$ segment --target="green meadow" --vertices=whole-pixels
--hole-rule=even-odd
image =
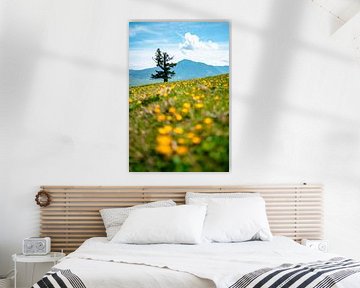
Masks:
[[[129,171],[137,172],[229,172],[229,73],[216,76],[182,81],[162,83],[139,86],[129,88]]]

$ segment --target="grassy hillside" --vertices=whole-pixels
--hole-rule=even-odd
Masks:
[[[130,87],[129,104],[129,163],[130,171],[138,172],[153,171],[175,171],[180,172],[213,171],[224,172],[229,170],[229,74],[224,74],[216,76],[198,79],[166,83],[154,84],[134,87]]]

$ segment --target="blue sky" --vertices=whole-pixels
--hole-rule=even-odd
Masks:
[[[167,52],[174,57],[175,62],[185,59],[201,62],[211,65],[229,65],[229,22],[129,22],[129,69],[142,69],[156,66],[152,59],[157,48]]]

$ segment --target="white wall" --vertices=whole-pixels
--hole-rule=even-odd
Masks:
[[[325,230],[331,251],[360,258],[358,246],[360,239],[360,133],[360,65],[355,59],[334,47],[329,37],[331,15],[321,12],[308,1],[268,0],[196,0],[124,0],[120,1],[82,0],[75,1],[53,0],[0,1],[0,42],[1,148],[0,249],[0,274],[10,268],[10,254],[19,251],[23,237],[38,235],[39,210],[33,200],[40,184],[122,185],[203,184],[262,184],[312,182],[325,184],[326,213]],[[127,54],[127,24],[129,19],[228,19],[232,21],[232,98],[231,173],[128,173]]]

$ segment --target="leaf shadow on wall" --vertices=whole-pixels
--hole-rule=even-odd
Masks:
[[[351,64],[355,59],[334,49],[309,42],[300,35],[304,19],[305,9],[312,9],[311,3],[300,1],[291,2],[284,0],[279,1],[272,1],[269,6],[268,21],[263,27],[256,27],[239,19],[229,19],[231,23],[232,35],[236,33],[252,33],[258,37],[262,43],[261,49],[253,82],[251,91],[246,95],[239,93],[231,95],[232,105],[232,111],[237,106],[246,106],[246,120],[239,129],[239,124],[233,122],[234,115],[231,115],[232,134],[239,133],[240,143],[236,143],[239,147],[234,147],[234,143],[231,141],[232,148],[236,148],[237,159],[232,157],[232,162],[247,163],[247,168],[256,171],[258,167],[264,167],[273,162],[274,155],[273,150],[277,148],[279,135],[284,114],[292,114],[304,119],[310,119],[316,122],[320,120],[326,123],[355,127],[360,124],[358,121],[328,112],[324,109],[316,109],[315,107],[295,105],[288,100],[293,96],[286,91],[286,87],[295,57],[301,52],[311,53],[331,60],[335,59],[345,64]],[[157,5],[184,15],[183,19],[210,20],[216,19],[227,20],[226,15],[220,11],[216,14],[203,9],[198,5],[175,1],[159,0],[153,0],[151,5]],[[232,72],[241,70],[241,63],[234,62],[235,54],[241,52],[232,50],[232,55],[230,63]],[[303,171],[294,165],[291,169],[293,173],[303,175],[309,171]],[[138,2],[149,3],[145,0],[135,0]],[[160,21],[154,19],[148,21]]]

